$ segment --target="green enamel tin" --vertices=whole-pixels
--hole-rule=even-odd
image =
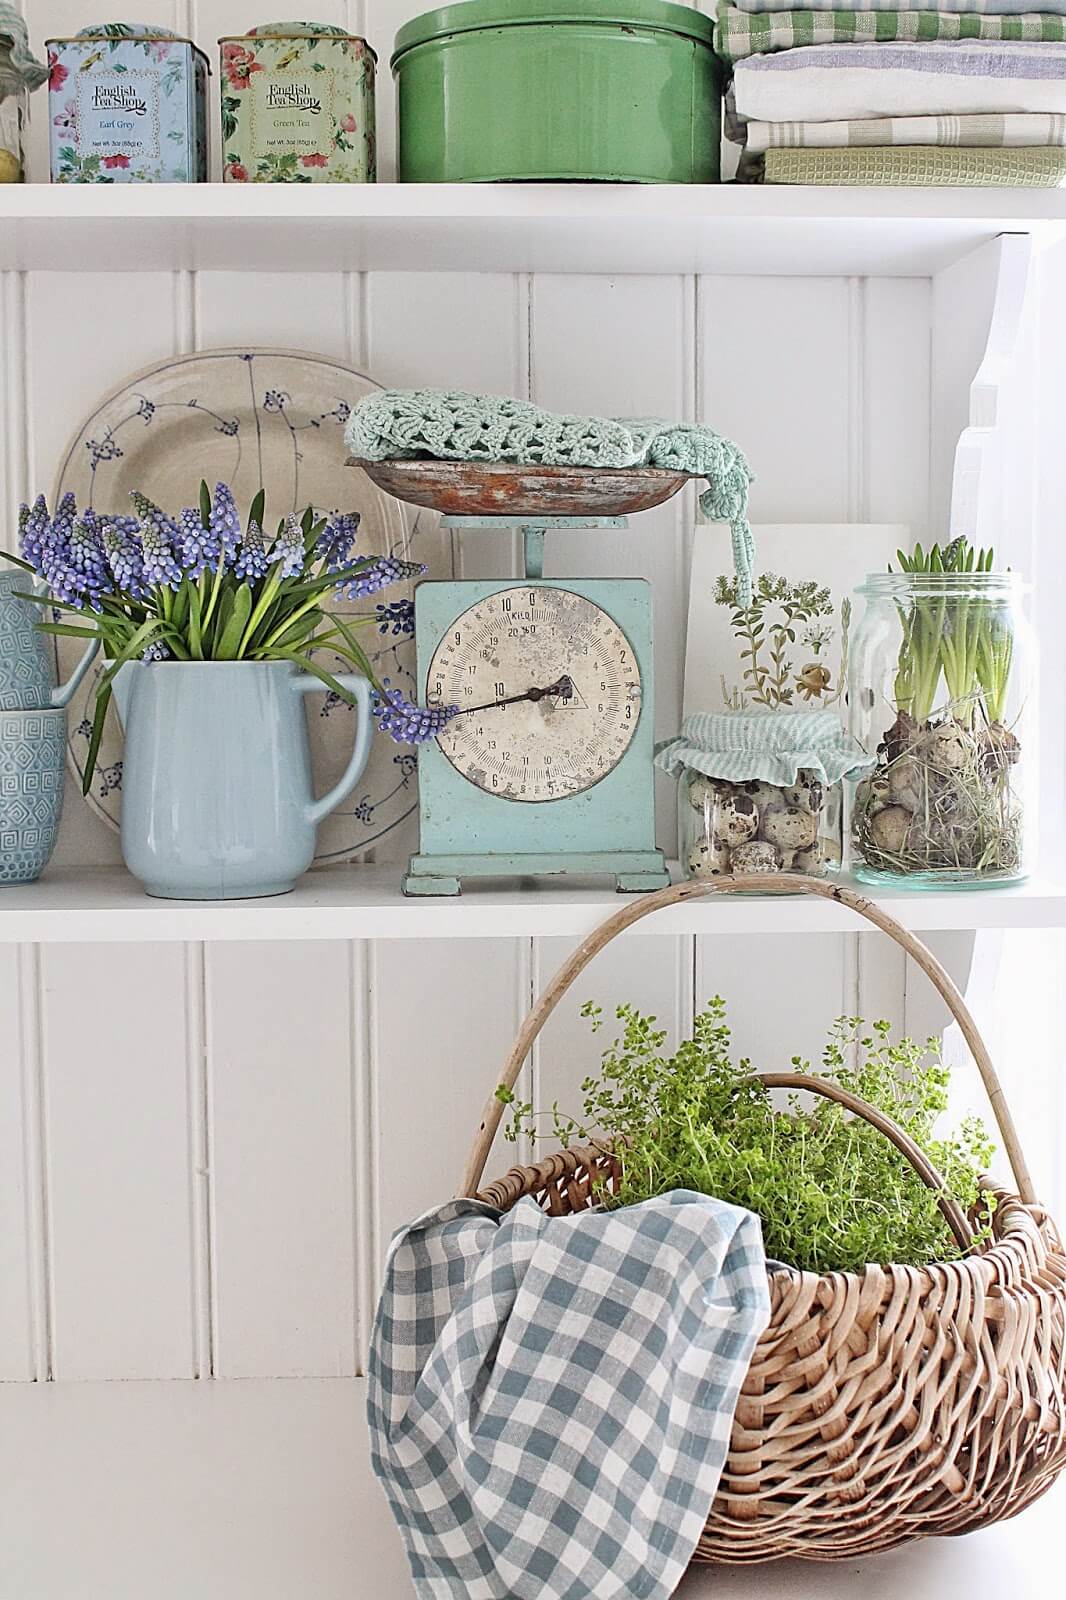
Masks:
[[[524,0],[517,9],[500,0],[466,0],[419,16],[398,31],[392,62],[398,92],[399,174],[402,181],[563,181],[718,182],[719,176],[721,69],[712,49],[713,21],[695,9],[658,0]]]
[[[326,24],[292,22],[263,25],[242,36],[221,38],[221,99],[224,180],[228,182],[367,182],[375,179],[375,54],[366,41]]]

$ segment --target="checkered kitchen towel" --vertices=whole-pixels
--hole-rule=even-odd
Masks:
[[[911,11],[896,9],[879,11],[788,9],[750,12],[724,0],[718,6],[715,36],[715,52],[729,63],[759,54],[812,45],[855,43],[878,43],[971,40],[1041,42],[1066,40],[1066,17],[1033,11],[1011,15],[993,15],[929,10]]]
[[[404,1537],[418,1596],[435,1600],[668,1600],[691,1557],[711,1506],[727,1448],[735,1405],[755,1344],[770,1315],[760,1223],[753,1214],[695,1193],[679,1191],[635,1206],[551,1218],[526,1196],[505,1214],[475,1200],[453,1200],[397,1234],[391,1246],[371,1347],[368,1408],[373,1463]]]

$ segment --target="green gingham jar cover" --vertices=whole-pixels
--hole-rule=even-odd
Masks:
[[[29,90],[36,89],[47,80],[48,68],[35,58],[30,49],[25,21],[12,5],[0,0],[0,40],[9,44],[13,67]]]
[[[680,735],[656,745],[655,765],[675,777],[690,768],[710,777],[736,782],[758,780],[784,787],[794,785],[801,770],[811,772],[827,785],[834,785],[844,776],[859,776],[876,765],[831,711],[768,711],[764,712],[692,713],[684,719]]]

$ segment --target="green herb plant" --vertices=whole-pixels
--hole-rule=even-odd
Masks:
[[[615,1188],[601,1187],[600,1199],[605,1206],[627,1205],[681,1188],[707,1194],[758,1213],[768,1256],[813,1272],[859,1271],[868,1263],[920,1266],[957,1259],[961,1253],[931,1193],[893,1145],[871,1125],[834,1103],[789,1093],[786,1108],[776,1107],[768,1090],[753,1077],[749,1059],[733,1062],[724,1001],[716,996],[695,1019],[693,1037],[665,1055],[666,1033],[631,1005],[617,1007],[621,1033],[603,1053],[601,1071],[582,1083],[583,1115],[575,1120],[554,1105],[547,1119],[552,1137],[564,1145],[593,1142],[620,1155],[621,1177]],[[944,1179],[946,1189],[973,1218],[979,1243],[989,1238],[994,1200],[981,1181],[994,1149],[980,1120],[968,1117],[955,1132],[935,1136],[934,1127],[947,1106],[949,1073],[932,1038],[923,1048],[907,1038],[892,1042],[889,1024],[841,1016],[830,1029],[819,1072],[891,1117],[920,1145]],[[542,1136],[544,1120],[501,1085],[496,1096],[511,1108],[506,1137]],[[588,1004],[583,1011],[596,1031],[602,1024],[601,1008]],[[794,1056],[795,1070],[812,1074],[811,1064]]]

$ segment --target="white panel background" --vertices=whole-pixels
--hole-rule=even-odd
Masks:
[[[2,993],[20,999],[19,971],[34,975],[17,1050],[0,1067],[12,1262],[0,1329],[0,1373],[17,1378],[336,1377],[360,1370],[380,1253],[391,1229],[452,1185],[473,1122],[528,998],[566,952],[558,942],[517,939],[496,946],[423,944],[97,951],[71,946],[0,963]],[[63,444],[93,400],[128,373],[173,351],[244,342],[308,348],[351,360],[383,381],[514,391],[553,407],[702,417],[742,440],[757,472],[752,514],[759,520],[905,520],[924,536],[928,487],[931,287],[926,280],[652,278],[370,273],[297,275],[257,274],[5,275],[3,295],[5,510],[32,487],[49,485]],[[831,1016],[867,1006],[902,1015],[903,971],[891,951],[872,959],[873,935],[784,941],[639,938],[605,954],[555,1018],[530,1067],[540,1098],[571,1102],[598,1049],[578,1015],[581,1000],[634,1000],[678,1032],[711,992],[726,994],[739,1041],[767,1060],[814,1048]],[[679,718],[689,551],[696,521],[691,492],[639,520],[627,535],[576,534],[549,552],[549,572],[640,574],[655,585],[657,732],[672,732]],[[246,1],[145,4],[137,15],[193,31],[204,45],[253,21]],[[117,841],[71,793],[57,860],[68,863],[116,861]],[[347,6],[337,1],[315,15],[367,28],[382,56],[411,1]],[[464,573],[516,571],[512,541],[469,534],[456,554]],[[99,8],[66,0],[28,6],[36,40],[82,26]],[[389,177],[391,102],[387,74],[379,74],[382,177]],[[118,1026],[89,1028],[102,994],[131,997]],[[675,833],[672,785],[659,792],[660,843],[672,850]],[[43,177],[44,100],[34,123],[35,176]],[[396,839],[377,856],[399,860],[411,841]]]
[[[567,951],[560,941],[278,946],[58,947],[0,951],[5,1046],[0,1062],[0,1381],[340,1378],[360,1372],[383,1248],[393,1227],[451,1191],[481,1105],[528,1001]],[[384,383],[497,389],[559,407],[700,417],[741,440],[757,472],[752,515],[761,521],[907,521],[922,539],[960,414],[930,402],[933,324],[947,397],[960,396],[979,349],[982,321],[948,317],[948,300],[985,309],[980,265],[940,284],[904,279],[726,279],[415,274],[0,274],[0,462],[5,544],[18,498],[50,483],[62,444],[97,397],[135,368],[179,350],[242,342],[306,348],[349,359]],[[738,1045],[769,1067],[797,1052],[816,1053],[828,1019],[845,1010],[941,1027],[941,1014],[906,989],[898,954],[876,935],[806,940],[634,937],[603,955],[553,1020],[526,1076],[539,1100],[571,1103],[598,1047],[577,1015],[582,1000],[638,1002],[676,1033],[711,993],[728,997]],[[656,729],[672,732],[679,717],[693,501],[689,494],[642,518],[625,537],[577,534],[549,553],[549,574],[630,572],[654,582],[657,643]],[[261,20],[250,0],[137,0],[136,15],[193,32],[214,56],[214,37]],[[316,0],[313,14],[368,33],[383,59],[413,0]],[[117,841],[70,793],[58,857],[67,864],[117,861]],[[97,0],[30,0],[34,38],[73,30],[100,15]],[[457,562],[465,574],[515,571],[513,544],[481,535],[464,538]],[[387,70],[378,74],[381,177],[392,177],[391,94]],[[45,101],[38,98],[33,130],[35,177],[44,178]],[[660,843],[674,844],[672,789],[660,791]],[[348,1593],[327,1560],[315,1594]],[[964,975],[970,943],[955,938],[945,952]],[[90,1592],[60,1580],[35,1600]],[[409,838],[377,856],[399,861]]]
[[[341,1376],[358,1370],[380,1247],[394,1225],[447,1190],[460,1166],[464,1142],[530,992],[563,956],[559,945],[505,944],[189,948],[103,950],[71,946],[43,952],[38,1041],[25,1003],[28,1033],[0,1070],[10,1162],[5,1204],[27,1219],[16,1230],[18,1291],[1,1318],[0,1371],[15,1377]],[[246,341],[316,349],[357,361],[382,381],[509,389],[554,406],[704,416],[746,443],[758,475],[752,510],[762,520],[908,519],[923,534],[927,471],[929,286],[926,282],[401,274],[295,276],[264,274],[86,275],[77,294],[93,315],[71,318],[69,274],[8,275],[3,294],[8,452],[4,507],[31,485],[49,484],[64,440],[99,393],[133,369],[177,349]],[[596,1051],[576,1012],[582,999],[636,1001],[678,1030],[712,991],[727,995],[740,1040],[766,1057],[813,1049],[826,1021],[861,1006],[860,975],[868,966],[878,1008],[900,1010],[904,988],[898,960],[862,961],[871,939],[851,934],[778,949],[779,941],[640,938],[604,955],[551,1027],[532,1067],[543,1098],[570,1098]],[[577,533],[549,555],[549,572],[632,572],[654,582],[657,636],[656,729],[672,732],[679,716],[693,500],[684,495],[618,537]],[[116,841],[70,793],[58,858],[68,864],[117,860]],[[458,553],[464,572],[514,571],[512,542],[472,534]],[[674,846],[673,786],[660,790],[660,841]],[[100,1027],[100,996],[125,997],[117,1024]],[[17,998],[19,969],[7,959],[0,981]],[[378,856],[399,860],[410,841],[394,840]]]

